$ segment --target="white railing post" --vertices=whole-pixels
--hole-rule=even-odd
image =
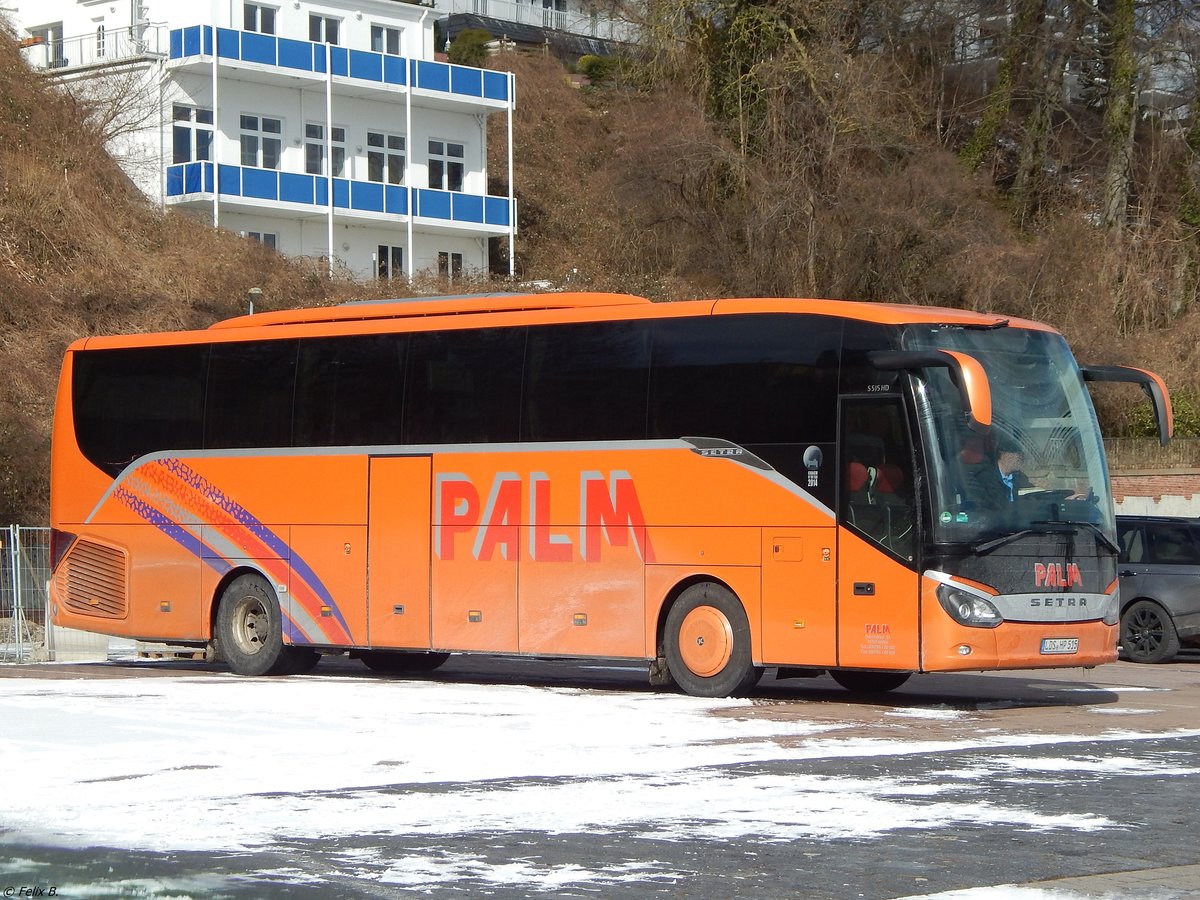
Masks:
[[[8,542],[10,571],[11,575],[10,580],[13,598],[12,623],[13,637],[15,649],[15,661],[19,663],[23,661],[23,640],[24,620],[21,591],[19,533],[18,526],[8,526],[9,536]]]

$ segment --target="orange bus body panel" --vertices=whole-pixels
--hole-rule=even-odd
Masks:
[[[843,528],[839,530],[838,637],[839,665],[851,667],[914,670],[920,667],[919,576],[910,569],[881,554],[860,537]]]
[[[369,554],[367,604],[369,622],[368,643],[370,647],[425,649],[431,648],[430,586],[431,460],[429,456],[374,457],[370,461],[370,500],[368,530]]]

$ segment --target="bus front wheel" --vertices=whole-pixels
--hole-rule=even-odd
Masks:
[[[282,613],[276,596],[268,581],[256,574],[244,574],[231,581],[221,596],[215,627],[218,651],[235,674],[252,676],[296,674],[311,669],[319,656],[309,648],[293,647],[283,642]]]
[[[664,649],[670,675],[681,689],[692,696],[711,697],[737,696],[748,692],[761,677],[762,669],[753,664],[749,623],[742,604],[731,591],[715,583],[700,583],[687,588],[670,608],[665,624]]]

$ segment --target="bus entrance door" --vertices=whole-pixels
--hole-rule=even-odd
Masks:
[[[367,593],[369,646],[377,648],[429,649],[430,645],[430,505],[431,457],[374,457],[370,459],[369,535]]]
[[[916,545],[916,516],[911,443],[900,398],[843,398],[841,405],[841,480],[839,496],[838,587],[838,666],[855,668],[916,670],[919,666],[919,577],[912,566]]]

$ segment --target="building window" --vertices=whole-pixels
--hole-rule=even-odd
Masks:
[[[340,19],[313,13],[309,15],[309,40],[316,43],[326,43],[335,45],[339,44],[339,33]]]
[[[244,31],[273,35],[276,33],[276,18],[277,12],[276,8],[255,3],[244,3],[243,7],[244,17]]]
[[[453,280],[461,277],[463,266],[463,253],[438,252],[438,274],[449,278]]]
[[[277,118],[242,115],[240,119],[241,129],[241,166],[278,170],[280,166],[282,122]]]
[[[96,42],[95,48],[97,58],[104,58],[106,49],[106,32],[104,24],[99,24],[96,29],[96,34],[95,38]]]
[[[244,233],[247,238],[273,250],[277,249],[278,239],[277,233],[250,231]]]
[[[452,191],[463,191],[465,149],[463,144],[439,140],[429,140],[428,145],[429,152],[428,173],[428,186],[431,188]]]
[[[305,173],[315,175],[326,175],[325,166],[325,125],[316,123],[307,123],[305,127]],[[346,157],[345,138],[345,131],[343,127],[334,126],[331,131],[332,141],[333,177],[346,177],[345,164]]]
[[[377,25],[371,25],[371,49],[375,52],[397,55],[401,55],[402,29],[396,27]]]
[[[405,136],[367,131],[367,143],[368,181],[383,182],[396,185],[404,184],[405,156]]]
[[[377,277],[382,280],[390,280],[394,278],[404,277],[403,251],[402,247],[383,245],[378,245],[376,258],[377,268]]]
[[[212,161],[213,123],[213,110],[180,104],[173,104],[173,120],[172,137],[173,163],[177,164],[195,161]]]

